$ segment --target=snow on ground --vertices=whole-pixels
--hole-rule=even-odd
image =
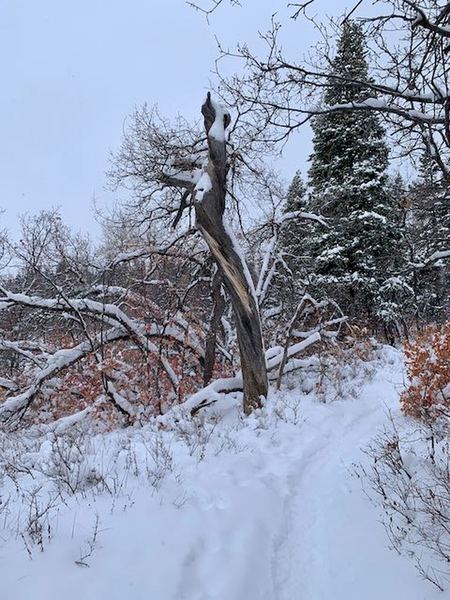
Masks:
[[[182,422],[175,431],[160,431],[152,427],[100,435],[93,439],[79,430],[70,441],[52,440],[52,436],[19,438],[4,435],[0,439],[0,544],[1,599],[10,600],[104,600],[402,600],[432,600],[446,596],[419,578],[412,564],[389,550],[378,510],[369,502],[351,466],[365,460],[363,449],[386,423],[388,409],[398,414],[398,395],[404,376],[400,353],[387,348],[373,378],[364,384],[358,398],[322,403],[300,391],[299,387],[272,395],[261,414],[243,421],[232,408],[218,423],[209,417],[205,423]]]

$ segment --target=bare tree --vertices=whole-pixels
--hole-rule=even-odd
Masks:
[[[121,422],[131,423],[155,414],[162,414],[181,401],[193,413],[232,391],[243,392],[245,372],[236,372],[233,356],[236,338],[222,283],[238,284],[234,296],[243,315],[236,328],[238,335],[248,335],[248,302],[257,315],[261,306],[267,319],[272,308],[266,305],[274,281],[285,266],[278,240],[284,225],[294,218],[306,218],[324,223],[317,216],[304,213],[278,214],[280,206],[278,195],[270,213],[245,242],[251,245],[254,271],[258,282],[256,292],[241,252],[231,232],[223,222],[224,197],[217,193],[204,205],[216,174],[208,156],[202,174],[190,192],[195,198],[195,207],[203,211],[205,236],[217,257],[213,268],[207,247],[200,234],[189,227],[177,233],[162,228],[155,236],[150,227],[163,222],[157,207],[155,221],[137,224],[122,215],[116,215],[105,223],[108,235],[100,250],[91,247],[87,240],[73,235],[62,223],[57,212],[41,213],[22,222],[23,235],[19,244],[4,243],[7,250],[4,263],[14,265],[15,272],[0,277],[0,421],[16,424],[71,416],[71,421],[106,412]],[[271,336],[271,343],[294,344],[287,349],[276,345],[263,354],[264,372],[271,381],[298,368],[309,368],[315,364],[314,357],[298,358],[307,348],[328,336],[324,329],[336,323],[323,320],[318,326],[308,323],[298,342],[293,332],[286,337]],[[220,221],[210,225],[210,211]],[[181,216],[180,220],[184,226],[188,218]]]
[[[261,399],[267,395],[268,384],[260,316],[253,282],[243,254],[231,229],[224,220],[227,194],[227,177],[230,166],[230,160],[227,150],[227,129],[231,121],[229,113],[213,100],[209,92],[202,108],[205,136],[184,122],[178,122],[178,127],[172,128],[153,113],[144,121],[135,120],[134,127],[125,139],[113,173],[116,181],[122,183],[129,181],[136,183],[142,196],[156,198],[169,191],[161,205],[167,210],[171,206],[167,199],[175,199],[171,212],[175,215],[173,226],[178,224],[185,210],[193,207],[195,211],[195,226],[208,246],[233,305],[243,378],[244,410],[247,414],[261,405]],[[176,209],[176,190],[182,190]],[[213,319],[217,322],[217,314]]]
[[[198,311],[197,322],[185,318],[193,304],[186,298],[193,285],[183,255],[173,251],[174,244],[145,246],[117,253],[109,260],[99,263],[100,256],[87,248],[84,240],[71,235],[56,213],[41,213],[34,218],[26,219],[22,225],[22,238],[19,244],[6,244],[16,272],[2,277],[0,287],[0,388],[6,391],[0,410],[1,420],[24,416],[28,409],[40,399],[49,406],[54,396],[58,396],[58,382],[77,374],[64,395],[68,400],[55,407],[55,412],[61,414],[85,406],[102,395],[128,420],[133,419],[151,397],[161,405],[181,400],[185,366],[194,363],[198,372],[204,361],[202,311]],[[175,266],[181,265],[181,275],[176,272],[172,275],[159,259],[161,255]],[[179,309],[180,294],[187,305],[184,315]],[[165,272],[174,282],[170,287],[160,275]],[[195,256],[195,247],[185,242],[185,248]],[[183,364],[174,363],[174,356],[183,355]],[[173,301],[172,305],[165,302],[169,296]],[[195,384],[183,391],[195,390]],[[155,291],[166,288],[167,294]],[[156,295],[159,304],[151,298]]]
[[[208,245],[221,273],[232,302],[235,314],[238,340],[240,350],[244,392],[244,410],[248,415],[252,409],[260,407],[262,398],[267,396],[268,384],[260,318],[254,286],[245,260],[231,231],[224,222],[227,164],[225,130],[230,121],[229,114],[211,100],[209,93],[202,107],[205,129],[207,133],[209,154],[206,168],[196,187],[194,199],[196,215],[196,224]]]

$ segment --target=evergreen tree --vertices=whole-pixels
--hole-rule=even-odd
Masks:
[[[300,171],[298,170],[295,174],[289,187],[287,193],[284,209],[285,212],[292,212],[300,210],[304,210],[306,203],[306,187],[303,181],[302,176]]]
[[[308,241],[308,250],[313,260],[314,286],[339,302],[346,313],[362,322],[373,322],[381,318],[391,318],[382,307],[380,299],[385,281],[392,276],[402,259],[399,252],[399,212],[387,190],[388,149],[384,137],[384,131],[377,114],[363,111],[341,111],[317,116],[313,124],[314,147],[309,174],[311,189],[308,210],[320,213],[329,220],[330,230],[315,229]],[[335,77],[325,93],[324,100],[327,106],[365,100],[369,95],[364,83],[368,78],[364,33],[358,24],[348,21],[344,24],[331,70]],[[362,82],[357,84],[346,82],[349,78]]]
[[[413,274],[409,267],[411,259],[411,246],[408,236],[407,225],[409,210],[409,197],[408,188],[402,176],[398,172],[395,176],[389,177],[386,186],[386,191],[392,211],[391,216],[396,219],[391,223],[394,227],[396,243],[391,259],[390,270],[386,272],[385,279],[381,283],[376,299],[378,303],[377,315],[381,317],[386,333],[390,332],[393,337],[404,334],[408,338],[408,324],[415,318],[417,311],[417,306]]]
[[[275,286],[276,290],[276,296],[287,306],[292,304],[298,301],[298,296],[304,289],[304,283],[302,278],[305,271],[305,267],[304,241],[310,226],[307,221],[300,219],[292,219],[285,224],[282,230],[280,238],[280,244],[283,251],[283,259],[290,272],[284,273]],[[285,203],[283,208],[284,213],[288,213],[306,210],[306,187],[302,178],[301,172],[297,171],[294,176],[288,189]]]
[[[305,234],[305,228],[306,224],[304,220],[297,219],[293,219],[283,226],[281,237],[281,242],[285,255],[285,260],[294,276],[294,280],[299,278],[302,266],[302,258]],[[302,178],[301,172],[297,170],[287,191],[284,213],[288,213],[305,210],[306,206],[306,188]]]
[[[423,154],[421,161],[418,180],[410,187],[410,216],[408,224],[408,230],[412,254],[412,263],[424,263],[435,253],[443,250],[447,250],[450,246],[450,191],[448,183],[443,181],[441,173],[430,156]],[[450,287],[450,272],[448,261],[441,260],[419,269],[414,272],[414,284],[417,300],[419,321],[424,323],[447,320],[450,315],[449,291]]]

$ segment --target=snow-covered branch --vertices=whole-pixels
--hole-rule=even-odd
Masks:
[[[227,394],[234,392],[242,391],[243,385],[242,374],[239,372],[233,377],[219,379],[212,381],[209,385],[195,393],[190,397],[179,407],[175,408],[175,414],[180,410],[193,415],[203,408],[207,407],[221,399]],[[299,369],[317,365],[316,357],[311,357],[307,359],[297,359],[296,357],[311,346],[321,341],[321,337],[320,333],[316,332],[306,339],[289,347],[286,352],[287,359],[284,363],[283,368],[283,374]],[[269,379],[276,379],[278,376],[276,369],[282,364],[285,351],[283,347],[279,346],[270,348],[265,352],[266,363]]]
[[[10,396],[0,405],[0,419],[4,420],[9,418],[13,415],[23,415],[41,389],[45,382],[55,377],[64,370],[72,366],[87,356],[100,346],[123,338],[125,334],[121,331],[116,329],[112,329],[94,337],[94,345],[91,340],[85,341],[71,348],[64,348],[57,351],[48,357],[45,364],[42,369],[39,369],[33,383],[25,390],[16,395]]]

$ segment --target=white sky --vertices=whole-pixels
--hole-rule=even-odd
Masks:
[[[217,52],[215,35],[229,48],[242,41],[258,46],[258,32],[269,28],[271,14],[278,10],[284,26],[285,45],[300,58],[316,37],[314,29],[285,18],[287,0],[245,0],[241,8],[221,7],[208,24],[203,16],[186,5],[185,0],[0,0],[0,55],[2,59],[2,92],[0,98],[0,207],[6,209],[2,221],[13,232],[17,231],[17,214],[60,206],[64,221],[75,228],[96,233],[97,229],[92,208],[93,196],[101,204],[112,202],[112,195],[105,188],[109,151],[117,148],[120,142],[124,120],[136,105],[157,103],[162,114],[173,115],[179,112],[188,117],[198,118],[200,106],[212,76],[211,72]],[[306,130],[288,147],[282,169],[288,179],[298,167],[305,169],[305,162],[310,150],[310,135]],[[321,8],[327,12],[342,13],[349,0],[321,0]]]

